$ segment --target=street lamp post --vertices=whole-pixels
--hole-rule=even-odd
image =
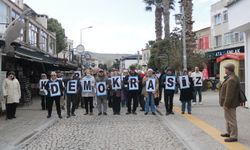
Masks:
[[[176,14],[175,17],[176,24],[180,24],[182,27],[182,32],[183,40],[182,38],[183,44],[182,42],[183,46],[183,69],[186,70],[187,70],[187,54],[186,50],[187,52],[186,47],[186,27],[185,18],[186,20],[185,15],[184,6],[181,6],[181,10],[180,14]]]
[[[93,28],[93,26],[87,26],[89,27],[81,28],[80,31],[80,43],[82,46],[82,32],[83,30]]]

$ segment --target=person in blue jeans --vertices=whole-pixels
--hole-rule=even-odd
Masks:
[[[153,71],[152,69],[148,69],[147,74],[143,79],[144,90],[145,88],[144,94],[146,98],[145,111],[145,115],[147,115],[149,111],[149,105],[150,103],[152,114],[155,115],[156,115],[155,100],[154,101],[155,95],[157,92],[159,86],[158,85],[158,81],[157,77],[153,75]],[[155,80],[154,79],[155,83],[153,89],[156,89],[153,91],[147,91],[147,87],[144,86],[147,86],[146,82],[151,78],[154,78]]]
[[[182,104],[182,114],[186,113],[185,112],[186,107],[189,115],[190,113],[191,115],[191,102],[193,98],[193,87],[194,85],[193,80],[190,76],[189,74],[189,83],[190,87],[185,89],[180,89],[180,100]],[[183,73],[183,75],[188,75],[188,71],[187,73],[186,69]]]

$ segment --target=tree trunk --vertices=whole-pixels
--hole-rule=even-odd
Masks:
[[[156,41],[162,40],[162,13],[163,11],[161,7],[160,6],[156,6],[155,13],[155,29],[156,37]]]
[[[163,10],[164,24],[164,39],[165,39],[169,38],[170,34],[170,24],[169,26],[170,22],[170,10],[169,12],[170,8],[170,0],[163,0]]]

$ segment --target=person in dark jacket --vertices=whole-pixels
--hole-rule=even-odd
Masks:
[[[181,89],[180,90],[180,100],[182,104],[182,114],[186,113],[185,112],[186,107],[189,115],[190,113],[191,115],[191,102],[193,98],[193,87],[194,85],[192,77],[190,76],[186,70],[184,70],[183,75],[188,75],[189,83],[189,88]]]
[[[173,101],[175,90],[165,89],[164,92],[164,100],[166,111],[166,115],[173,114],[174,114],[173,109]],[[166,81],[166,77],[169,76],[175,76],[174,71],[172,68],[168,67],[166,71],[166,74],[163,75],[161,79],[161,83],[162,87],[165,87]]]
[[[57,79],[56,72],[51,72],[51,77],[49,81],[47,83],[45,87],[45,88],[48,92],[48,114],[47,118],[50,118],[52,113],[53,102],[55,101],[58,117],[61,119],[62,118],[61,113],[60,103],[60,99],[63,93],[64,87],[62,81]],[[59,89],[57,89],[58,87],[52,87],[51,84],[58,84],[59,86]],[[57,93],[54,93],[55,92]]]
[[[112,102],[113,114],[116,115],[120,115],[121,105],[121,89],[114,89],[110,88],[112,89],[111,92]],[[119,75],[118,70],[113,70],[112,74],[111,72],[111,77],[114,76],[120,76],[120,73]]]
[[[70,75],[70,79],[66,82],[66,88],[67,86],[66,90],[67,100],[66,99],[67,105],[67,118],[71,117],[70,116],[70,115],[75,116],[76,101],[77,97],[77,94],[80,90],[81,92],[81,86],[79,78],[78,79],[76,75],[74,75],[74,73],[73,71]]]

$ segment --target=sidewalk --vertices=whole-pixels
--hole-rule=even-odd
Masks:
[[[54,111],[54,116],[51,120],[46,118],[47,114],[47,111],[45,111],[41,110],[40,101],[39,97],[38,97],[34,99],[33,98],[33,103],[31,105],[27,106],[28,105],[22,106],[17,108],[16,117],[18,118],[10,120],[5,120],[5,116],[0,117],[0,145],[1,149],[7,150],[16,148],[17,145],[21,143],[25,140],[34,135],[40,132],[45,128],[53,124],[57,121],[57,114],[56,116]]]
[[[225,125],[224,114],[223,109],[219,106],[218,99],[218,92],[208,91],[210,92],[203,92],[203,105],[192,105],[192,116],[184,115],[180,114],[181,104],[179,100],[179,94],[174,95],[174,101],[175,109],[174,107],[175,115],[165,116],[165,109],[162,104],[159,110],[163,113],[165,124],[169,127],[176,133],[193,149],[197,149],[210,150],[211,148],[216,149],[226,149],[224,144],[223,139],[216,139],[210,135],[208,135],[210,128],[215,128],[221,133],[225,133]],[[250,148],[250,132],[249,128],[250,120],[250,110],[242,107],[237,107],[237,115],[239,135],[239,143],[240,143]],[[199,128],[197,125],[201,124],[203,122],[209,125],[209,128],[204,126],[203,129]],[[189,118],[194,117],[194,122],[191,122]],[[217,134],[214,136],[218,136],[217,133],[210,133],[213,134]],[[197,122],[196,126],[194,123],[196,121]],[[206,129],[208,132],[204,132]]]

